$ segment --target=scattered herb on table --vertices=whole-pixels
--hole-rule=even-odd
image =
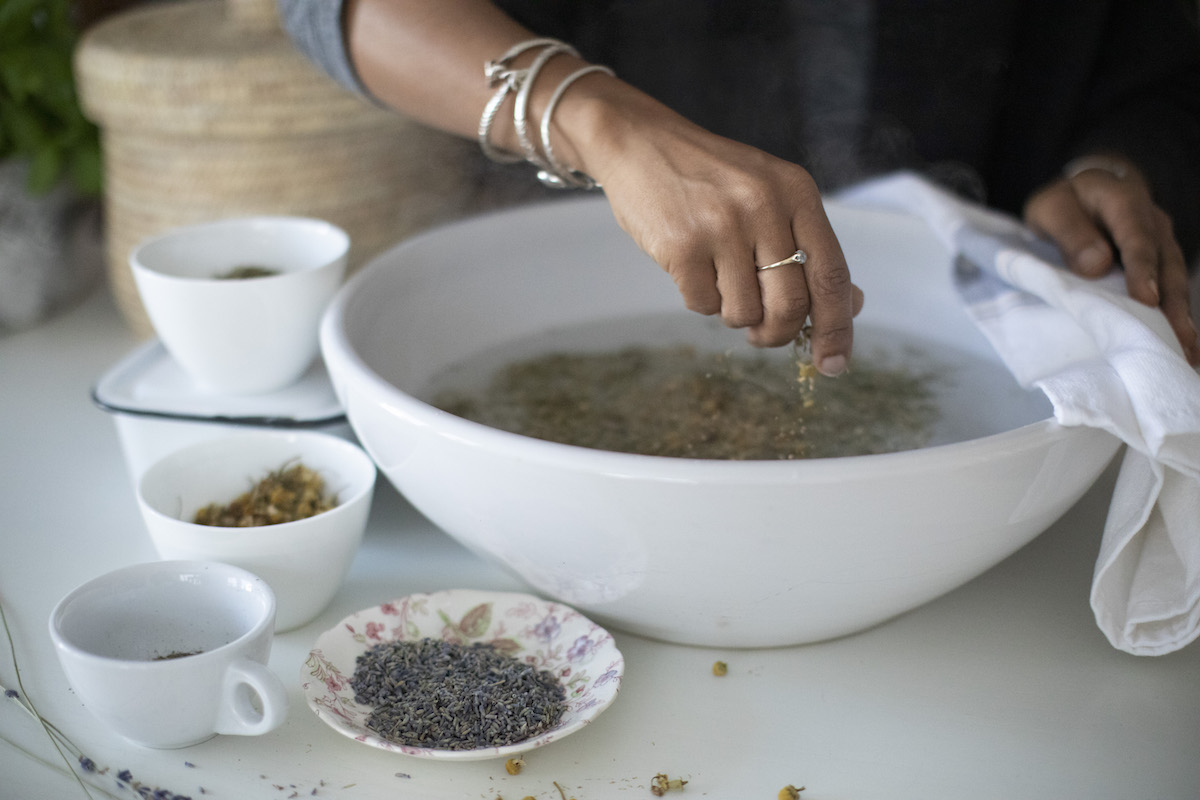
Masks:
[[[681,790],[689,781],[680,778],[672,779],[662,772],[655,775],[651,781],[650,790],[653,795],[658,796],[663,796],[667,791],[676,790]]]
[[[780,790],[778,794],[778,800],[798,800],[800,797],[800,793],[805,790],[804,785],[798,788],[790,784]]]
[[[188,796],[135,780],[130,770],[122,769],[112,776],[110,767],[98,766],[94,760],[83,753],[63,731],[40,714],[24,686],[16,650],[4,605],[0,602],[0,625],[9,648],[12,665],[19,690],[0,686],[3,698],[30,716],[40,725],[54,748],[62,759],[68,771],[76,781],[83,796],[94,799],[91,789],[96,788],[111,798],[111,792],[96,785],[96,781],[104,777],[115,781],[118,789],[129,790],[137,797],[146,800],[191,800]],[[12,743],[18,750],[36,758],[18,742]],[[191,762],[184,762],[186,766],[195,767]],[[199,793],[204,794],[205,790],[200,786]],[[88,782],[84,781],[83,776],[88,776]]]
[[[713,663],[712,670],[713,675],[718,677],[725,676],[728,670],[728,666],[726,662],[718,660]]]
[[[249,527],[284,523],[306,518],[329,510],[337,505],[337,498],[326,494],[324,481],[318,473],[299,463],[270,472],[250,489],[226,505],[213,503],[196,511],[194,523],[219,527]]]
[[[378,644],[359,656],[351,682],[357,703],[373,707],[365,725],[387,741],[405,745],[452,750],[507,746],[536,736],[556,726],[566,709],[565,691],[555,676],[481,642],[468,645],[429,638]]]

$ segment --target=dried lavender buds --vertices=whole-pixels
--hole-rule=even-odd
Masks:
[[[239,496],[225,506],[213,503],[198,510],[193,521],[198,524],[220,527],[250,527],[277,524],[307,518],[331,509],[337,505],[337,498],[326,495],[324,481],[317,472],[298,462],[270,472],[255,484],[251,490]]]
[[[365,725],[379,736],[397,744],[451,750],[464,750],[507,746],[539,735],[558,724],[566,708],[564,688],[555,677],[481,642],[469,645],[429,638],[378,644],[358,657],[351,683],[357,703],[373,707]]]

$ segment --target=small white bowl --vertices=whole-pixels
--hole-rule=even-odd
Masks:
[[[315,714],[339,733],[373,747],[417,757],[453,761],[463,761],[510,757],[553,742],[588,725],[617,698],[625,663],[610,633],[572,608],[525,594],[460,589],[406,596],[350,615],[318,638],[301,671],[302,691]],[[372,709],[355,701],[355,691],[349,686],[358,656],[377,644],[424,638],[444,639],[465,643],[504,641],[515,658],[555,674],[565,690],[567,708],[558,724],[538,736],[507,746],[462,750],[449,750],[401,745],[382,738],[365,726]]]
[[[160,558],[220,561],[238,566],[262,577],[276,594],[278,631],[287,631],[308,623],[326,607],[340,588],[361,542],[370,508],[376,472],[374,464],[361,448],[335,436],[315,432],[251,430],[187,446],[162,458],[147,469],[138,486],[138,502],[148,531]],[[338,503],[334,508],[306,519],[272,525],[238,528],[207,526],[191,522],[197,510],[214,502],[226,504],[259,482],[268,472],[297,461],[321,474],[328,492],[336,494]]]
[[[218,393],[251,394],[276,391],[301,378],[318,353],[317,333],[321,315],[342,282],[346,265],[350,237],[341,229],[324,221],[299,217],[247,217],[176,228],[142,242],[130,254],[130,266],[147,315],[166,348],[202,390]],[[225,279],[220,276],[245,265],[272,269],[278,274],[246,279]]]

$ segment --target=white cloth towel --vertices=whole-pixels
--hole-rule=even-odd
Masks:
[[[835,196],[845,205],[909,213],[925,220],[950,253],[956,255],[955,280],[969,312],[1019,382],[1046,392],[1060,424],[1093,426],[1109,431],[1127,444],[1108,514],[1093,577],[1091,603],[1098,625],[1115,648],[1139,655],[1160,655],[1180,649],[1200,635],[1200,375],[1189,366],[1162,313],[1129,299],[1120,273],[1097,281],[1080,278],[1066,270],[1054,247],[1030,234],[1016,219],[962,200],[912,173],[898,173],[853,186]]]

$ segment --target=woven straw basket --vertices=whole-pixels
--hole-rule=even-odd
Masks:
[[[289,214],[318,217],[343,227],[351,236],[350,270],[404,237],[456,214],[470,190],[465,164],[471,145],[374,106],[335,83],[307,61],[280,28],[273,0],[186,0],[140,7],[110,18],[90,29],[77,49],[75,66],[82,108],[102,130],[105,171],[106,246],[109,278],[118,306],[132,328],[145,336],[152,333],[127,264],[129,253],[142,239],[178,225],[249,214]]]

